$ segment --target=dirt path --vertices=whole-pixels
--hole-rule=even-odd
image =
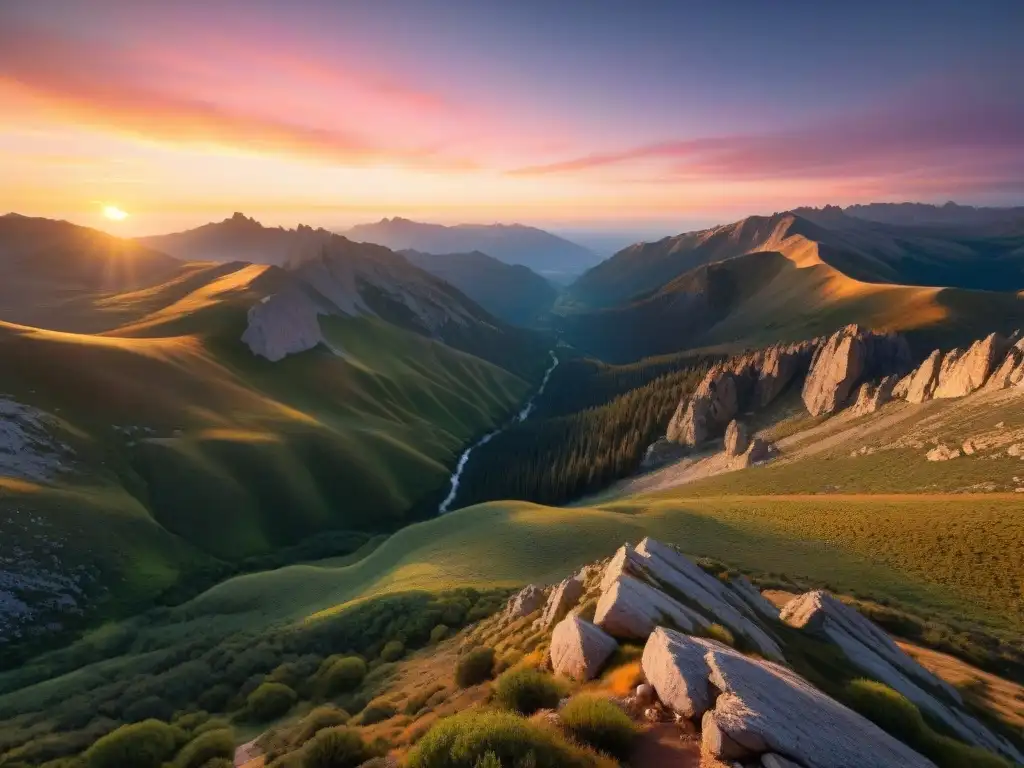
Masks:
[[[1024,494],[1004,492],[970,492],[968,493],[930,493],[914,494],[884,493],[857,493],[775,494],[695,496],[689,498],[705,500],[753,501],[768,498],[787,501],[818,501],[826,499],[840,501],[937,501],[1006,500],[1020,501],[1024,506]]]

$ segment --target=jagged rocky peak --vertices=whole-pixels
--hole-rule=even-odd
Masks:
[[[808,640],[832,646],[834,658],[845,658],[854,676],[874,679],[900,692],[961,740],[1020,762],[1023,757],[1014,745],[971,716],[956,689],[928,672],[868,619],[827,592],[815,591],[796,597],[779,612],[745,577],[726,579],[713,576],[671,546],[647,537],[635,546],[624,544],[608,561],[592,564],[549,591],[532,585],[511,599],[504,620],[515,621],[544,610],[533,626],[550,630],[547,617],[569,611],[552,629],[549,661],[554,673],[582,681],[596,677],[614,656],[620,642],[644,643],[641,665],[643,682],[621,702],[626,711],[660,712],[700,738],[703,753],[727,763],[768,768],[847,768],[855,766],[935,768],[932,762],[810,683],[803,674],[822,672],[804,652],[806,641],[796,641],[793,633],[806,634]],[[597,602],[592,622],[581,612]],[[792,654],[787,653],[788,642],[797,642]]]

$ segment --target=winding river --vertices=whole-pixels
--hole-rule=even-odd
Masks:
[[[487,443],[506,429],[508,424],[485,435],[462,453],[450,480],[450,491],[438,509],[438,514],[443,514],[448,512],[456,497],[463,472],[472,452],[477,448]],[[520,423],[528,418],[534,407],[537,398],[543,394],[551,376],[559,361],[553,350],[549,351],[552,363],[545,373],[538,389],[516,416],[511,423]]]

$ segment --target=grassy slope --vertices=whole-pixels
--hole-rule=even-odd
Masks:
[[[7,481],[0,491],[0,507],[40,514],[48,526],[81,545],[66,548],[66,564],[98,568],[118,600],[134,603],[170,585],[183,572],[210,556],[237,559],[291,544],[324,528],[392,529],[406,520],[415,505],[443,494],[450,466],[466,441],[503,419],[527,393],[528,383],[494,366],[433,341],[372,319],[324,319],[325,334],[347,356],[343,359],[321,348],[273,364],[253,356],[238,341],[255,280],[263,268],[242,268],[181,297],[177,282],[169,283],[167,308],[136,320],[126,331],[140,336],[87,336],[0,324],[0,390],[62,419],[63,435],[76,451],[77,471],[48,488]],[[159,303],[152,295],[126,295],[124,303],[148,308]],[[147,432],[126,435],[114,426],[146,427]]]

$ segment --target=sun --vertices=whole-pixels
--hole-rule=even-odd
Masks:
[[[122,221],[128,217],[128,214],[124,211],[116,206],[112,205],[105,205],[103,209],[103,215],[108,219],[115,221]]]

